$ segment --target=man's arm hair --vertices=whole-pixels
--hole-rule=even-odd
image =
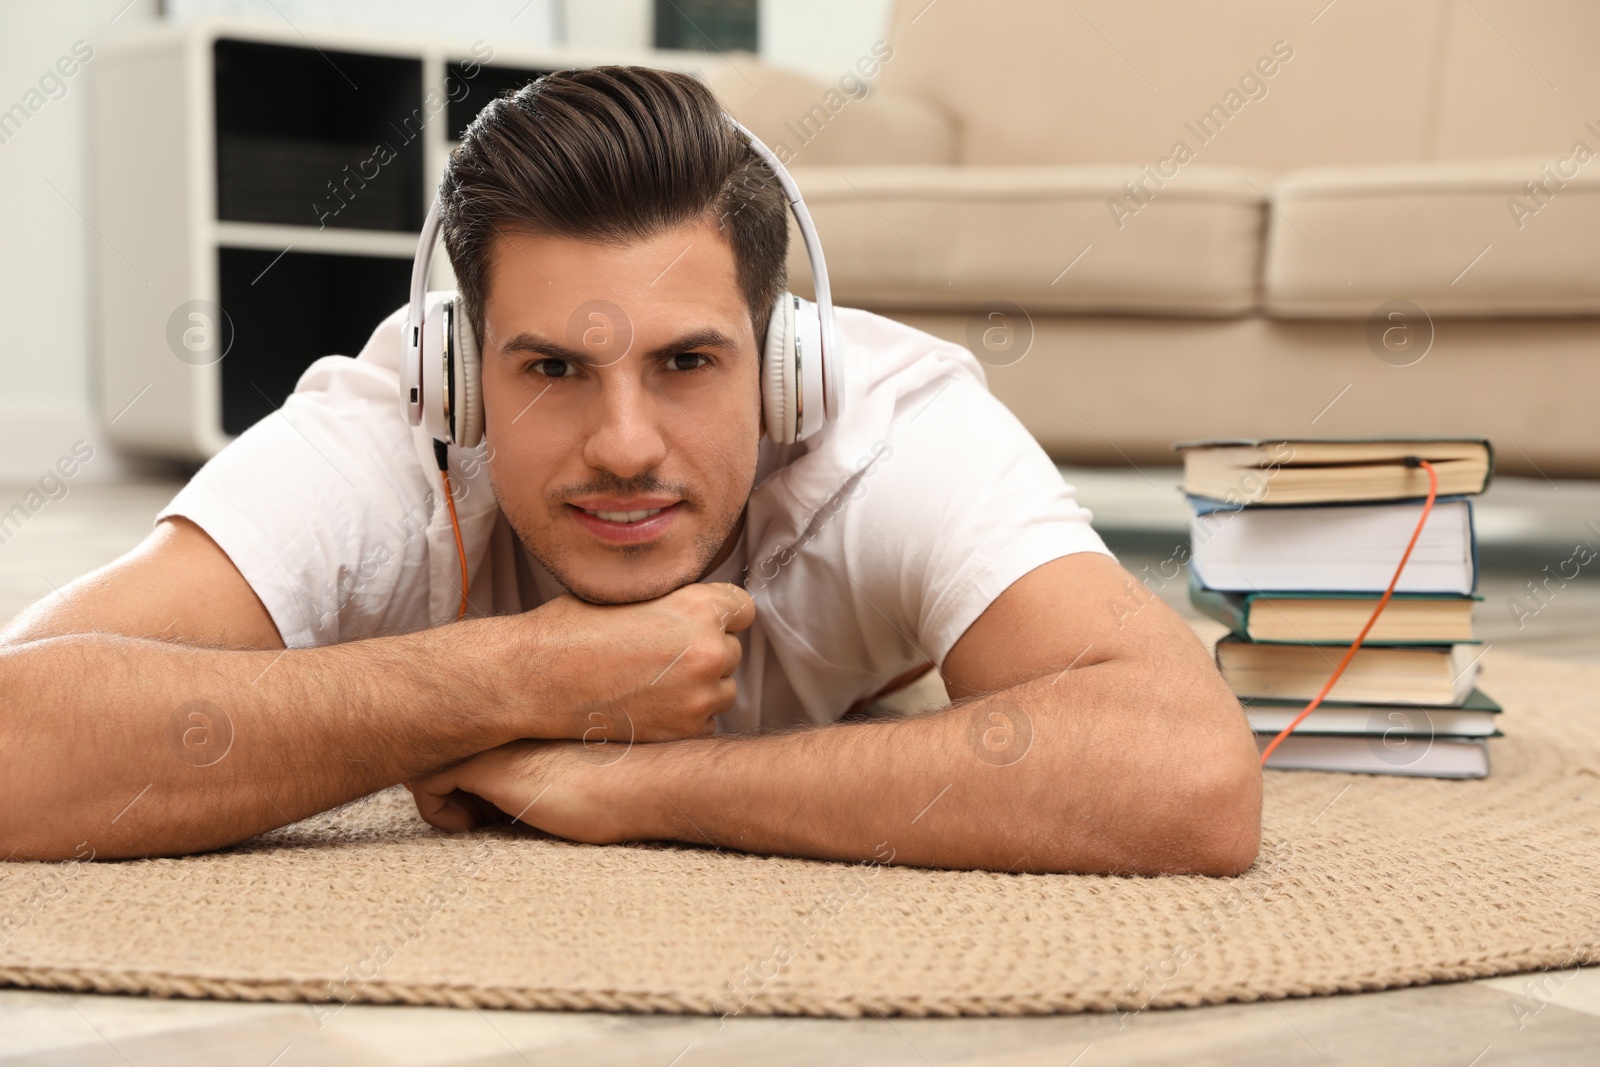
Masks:
[[[0,631],[0,852],[16,859],[66,858],[85,842],[100,857],[167,855],[220,847],[338,805],[507,740],[491,713],[493,703],[469,669],[442,669],[441,664],[469,665],[481,642],[465,632],[485,621],[319,648],[286,650],[271,617],[225,553],[194,523],[164,520],[139,548],[35,605]]]
[[[426,631],[317,648],[280,652],[207,649],[170,641],[92,633],[56,636],[0,649],[0,685],[9,696],[0,720],[4,773],[0,775],[0,850],[17,859],[66,859],[84,842],[101,858],[179,854],[231,844],[437,768],[503,740],[483,711],[489,702],[432,666],[443,658],[438,632]]]

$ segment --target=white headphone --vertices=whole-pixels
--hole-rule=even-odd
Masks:
[[[746,127],[727,116],[779,180],[798,225],[811,266],[817,300],[813,303],[785,291],[776,298],[764,339],[761,392],[767,435],[776,443],[800,441],[841,417],[843,367],[836,347],[830,285],[823,253],[810,214],[794,181],[773,152]],[[410,425],[424,424],[435,441],[467,448],[476,447],[483,439],[484,409],[481,385],[481,356],[467,316],[455,291],[427,292],[426,285],[440,227],[437,195],[425,220],[414,261],[407,321],[405,369],[400,385]]]

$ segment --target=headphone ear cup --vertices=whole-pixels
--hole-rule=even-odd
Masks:
[[[790,395],[795,414],[794,440],[804,440],[821,430],[828,422],[826,407],[827,379],[831,371],[824,357],[820,309],[818,305],[802,298],[792,297],[792,317],[793,382]]]
[[[431,439],[449,441],[450,435],[447,413],[445,375],[449,370],[449,350],[451,346],[443,325],[448,321],[451,294],[444,292],[428,292],[426,299],[417,355],[416,379],[420,393],[421,423]]]
[[[458,297],[454,302],[451,319],[454,336],[455,365],[452,369],[455,400],[451,414],[451,442],[462,448],[473,448],[482,442],[484,427],[484,409],[481,382],[481,356],[463,301]]]
[[[762,402],[767,435],[775,443],[790,443],[796,440],[797,412],[795,393],[797,351],[795,343],[795,299],[787,292],[782,292],[776,299],[770,314],[763,350],[762,377]]]

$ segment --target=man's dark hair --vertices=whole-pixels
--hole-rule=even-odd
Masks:
[[[635,66],[602,66],[553,72],[485,105],[450,156],[440,189],[441,231],[476,338],[482,343],[489,251],[496,236],[517,231],[619,242],[649,238],[666,229],[703,218],[715,220],[732,247],[740,286],[749,307],[759,352],[773,302],[786,285],[787,201],[774,174],[727,118],[710,89],[689,75]]]

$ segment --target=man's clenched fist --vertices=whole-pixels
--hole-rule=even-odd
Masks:
[[[478,632],[467,639],[488,641],[492,661],[500,664],[500,677],[489,683],[500,711],[526,719],[525,738],[574,738],[590,745],[666,741],[715,733],[714,717],[732,707],[737,694],[734,674],[742,655],[737,635],[755,620],[755,603],[746,591],[728,583],[694,583],[654,600],[624,605],[592,605],[565,594],[523,614],[474,621]]]

